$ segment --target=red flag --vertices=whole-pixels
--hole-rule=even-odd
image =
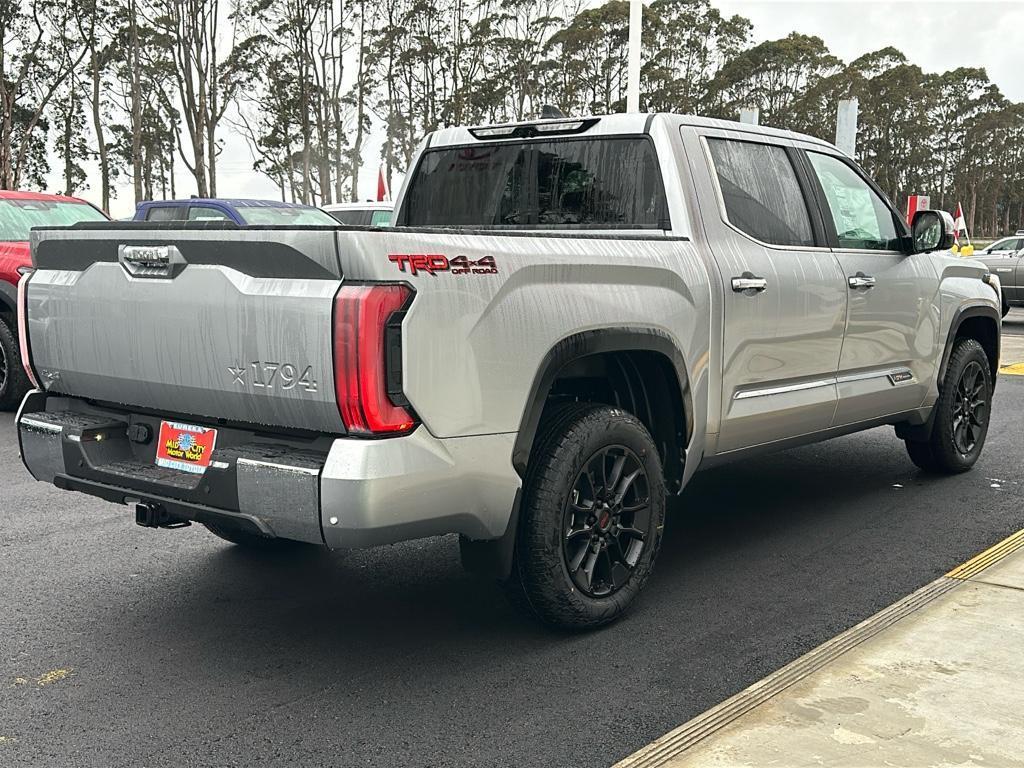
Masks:
[[[379,167],[377,193],[377,201],[382,202],[391,200],[390,191],[387,180],[385,176],[383,167]]]
[[[969,241],[969,236],[966,225],[964,214],[962,209],[962,205],[958,202],[954,218],[954,233],[955,241],[959,244],[959,236],[962,231],[968,236],[968,243]]]

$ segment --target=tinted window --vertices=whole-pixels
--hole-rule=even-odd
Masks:
[[[238,209],[238,213],[247,224],[256,225],[312,226],[334,226],[337,222],[331,215],[317,208],[304,207],[271,206],[249,206]]]
[[[370,220],[370,211],[365,209],[344,209],[340,210],[327,211],[331,216],[339,222],[345,225],[356,226],[364,226],[369,224]]]
[[[840,247],[847,248],[881,250],[899,250],[899,243],[892,212],[885,203],[853,168],[838,158],[814,152],[808,152],[808,157],[820,182],[831,211]]]
[[[669,224],[662,182],[652,143],[645,138],[558,140],[440,148],[424,153],[408,191],[400,220],[404,225],[466,226],[557,229],[576,228],[607,229],[667,229]]]
[[[373,211],[370,223],[371,226],[382,227],[389,226],[390,224],[392,212],[389,210],[383,210],[379,209]]]
[[[100,211],[87,204],[42,200],[0,200],[0,242],[28,241],[30,228],[40,226],[66,226],[81,221],[101,221],[107,219]]]
[[[757,143],[709,138],[708,143],[714,163],[729,222],[752,237],[769,244],[796,246],[814,246],[814,238],[806,203],[790,159],[782,147]]]
[[[994,252],[1012,252],[1022,248],[1022,240],[1015,238],[1009,238],[997,242],[990,246],[990,250]]]
[[[232,221],[231,217],[220,209],[204,206],[190,206],[188,213],[188,221]]]
[[[184,219],[186,211],[185,206],[159,206],[147,208],[146,217],[146,221],[176,221]]]

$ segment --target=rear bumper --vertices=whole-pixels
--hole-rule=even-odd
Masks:
[[[128,427],[139,424],[158,427],[159,417],[98,407],[79,400],[33,392],[26,397],[17,418],[23,463],[36,479],[122,504],[144,503],[164,508],[173,518],[236,525],[271,536],[324,544],[334,548],[364,547],[441,534],[460,533],[475,539],[499,538],[506,530],[520,480],[510,463],[514,435],[494,435],[438,440],[422,427],[408,436],[381,440],[267,435],[237,428],[220,427],[212,465],[203,476],[155,467],[153,444],[128,440]]]

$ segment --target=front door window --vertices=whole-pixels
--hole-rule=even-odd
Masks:
[[[808,157],[822,187],[830,208],[840,249],[899,250],[899,243],[892,211],[886,204],[853,168],[838,158],[814,152],[808,152]]]

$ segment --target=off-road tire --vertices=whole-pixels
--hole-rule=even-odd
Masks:
[[[209,523],[202,523],[211,533],[220,538],[249,550],[267,552],[276,552],[315,546],[288,539],[264,536],[238,528],[222,527]]]
[[[635,602],[651,572],[660,546],[665,512],[665,489],[659,453],[648,431],[636,417],[620,409],[602,405],[576,403],[554,407],[546,413],[533,449],[525,482],[512,571],[506,590],[511,601],[534,614],[548,625],[569,629],[590,629],[606,624],[622,616]],[[588,463],[605,450],[629,452],[645,484],[649,515],[643,531],[642,548],[624,583],[605,596],[587,595],[573,580],[563,548],[564,517],[573,487]],[[613,568],[610,554],[602,567]]]
[[[17,337],[14,331],[5,320],[0,319],[0,411],[14,410],[18,407],[31,386],[27,376],[21,365],[20,354]]]
[[[939,474],[955,474],[967,471],[975,464],[983,448],[991,416],[992,378],[990,363],[982,346],[976,339],[957,340],[949,360],[940,395],[934,407],[933,425],[930,438],[925,441],[906,440],[907,451],[914,464],[924,471]],[[965,410],[963,379],[968,368],[977,376],[971,389],[979,388],[979,405],[971,406],[969,418],[976,433],[969,450],[963,451],[963,440],[955,435],[954,419]]]

